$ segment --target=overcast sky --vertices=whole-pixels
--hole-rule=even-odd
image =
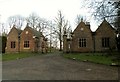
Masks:
[[[75,19],[78,13],[79,14],[83,16],[87,16],[85,17],[89,16],[89,14],[87,10],[88,9],[82,9],[81,6],[84,0],[0,0],[0,16],[1,14],[0,21],[2,22],[6,22],[7,18],[10,16],[17,15],[21,15],[25,17],[29,16],[29,14],[31,14],[33,12],[37,13],[40,17],[45,18],[49,20],[50,20],[54,19],[57,15],[58,10],[61,10],[66,19],[68,19],[69,20],[73,30],[76,28],[75,23]],[[91,18],[91,24],[92,30],[95,30],[96,26],[95,24],[94,23],[93,25],[94,21],[93,22]]]

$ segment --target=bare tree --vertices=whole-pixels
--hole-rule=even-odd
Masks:
[[[54,35],[53,30],[51,30],[53,27],[53,25],[50,20],[46,20],[45,18],[42,18],[35,13],[31,13],[29,16],[29,17],[26,18],[26,20],[29,25],[29,26],[38,31],[43,33],[43,34],[48,40],[49,45],[50,43],[50,49],[53,41],[53,33]]]
[[[6,36],[7,35],[7,31],[9,30],[5,29],[5,23],[0,24],[2,25],[2,31],[1,32],[2,36]]]
[[[81,16],[83,15],[78,14],[75,19],[75,24],[77,25],[82,21],[80,20],[86,21],[86,17]]]
[[[38,30],[40,31],[38,32],[45,32],[45,29],[48,28],[49,24],[47,20],[44,18],[42,18],[35,13],[31,13],[29,16],[29,17],[26,18],[26,20],[30,27],[31,26],[33,29]]]
[[[38,20],[38,24],[36,26],[36,30],[37,28],[40,32],[44,32],[47,28],[47,31],[50,26],[49,20],[48,22],[47,20],[43,18],[39,18]]]
[[[119,24],[120,18],[120,1],[118,2],[113,3],[115,4],[115,8],[117,9],[117,15],[115,19],[115,24],[114,22],[115,28],[116,26],[118,31],[120,34],[120,22]]]
[[[42,25],[38,28],[40,28],[39,31],[42,31],[44,33],[45,37],[47,37],[49,45],[49,49],[51,53],[52,49],[52,47],[56,47],[58,45],[54,45],[59,41],[57,39],[56,41],[56,36],[57,38],[55,30],[54,31],[55,27],[55,24],[50,20],[45,21],[47,20],[44,21],[39,23]]]
[[[41,18],[35,13],[31,13],[29,16],[29,17],[26,18],[26,20],[29,25],[30,26],[34,29],[36,29],[38,24],[38,20]]]
[[[117,17],[116,17],[114,25],[117,27],[117,37],[116,38],[117,48],[120,53],[120,1],[115,3],[115,7],[117,8]],[[117,56],[120,57],[120,55]]]
[[[106,19],[106,20],[112,23],[114,20],[115,16],[112,15],[116,15],[116,9],[114,3],[114,1],[109,2],[111,1],[109,0],[85,0],[84,4],[83,4],[82,8],[85,7],[83,8],[88,8],[89,10],[89,11],[94,18],[97,22],[102,21],[105,17]]]
[[[66,29],[68,25],[68,21],[66,20],[65,19],[61,11],[58,11],[58,15],[55,19],[54,22],[55,20],[56,27],[53,29],[55,33],[58,37],[60,44],[60,52],[62,50],[62,46],[63,38],[63,33],[68,29]]]
[[[82,16],[81,15],[77,15],[75,21],[75,22],[77,26],[80,22],[82,18]]]
[[[23,25],[24,21],[24,17],[20,16],[21,15],[17,15],[13,16],[10,16],[8,19],[8,23],[10,28],[12,28],[13,24],[14,25],[18,28],[21,29],[21,28]]]

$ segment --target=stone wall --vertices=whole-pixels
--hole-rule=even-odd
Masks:
[[[18,52],[19,51],[19,47],[18,42],[19,44],[18,37],[18,32],[16,28],[14,26],[9,33],[7,37],[6,50],[5,51],[9,53],[10,52]],[[11,41],[15,41],[15,48],[11,48]]]
[[[72,39],[68,41],[67,37],[65,34],[63,37],[64,41],[63,39],[63,51],[66,52],[101,52],[108,51],[112,50],[110,51],[116,50],[116,41],[115,37],[116,39],[115,29],[113,29],[111,25],[105,20],[100,24],[100,25],[96,31],[94,32],[91,31],[90,26],[85,24],[85,23],[81,21],[80,23],[73,32]],[[102,47],[102,38],[105,38],[103,37],[107,37],[109,38],[109,42],[111,43],[109,43],[110,47],[108,48]],[[82,38],[86,39],[86,47],[79,47],[79,39]],[[69,43],[70,45],[70,50],[69,47]]]

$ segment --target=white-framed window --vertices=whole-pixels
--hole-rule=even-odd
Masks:
[[[24,48],[29,48],[29,41],[24,41]]]

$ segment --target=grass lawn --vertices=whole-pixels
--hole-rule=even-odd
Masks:
[[[2,54],[2,61],[6,61],[19,59],[33,56],[40,55],[39,53],[8,53],[10,54],[6,53],[8,54]]]
[[[111,56],[107,56],[102,53],[71,53],[69,54],[64,54],[63,56],[66,58],[78,60],[83,61],[87,61],[101,64],[110,65],[113,63],[119,64],[117,63],[119,62],[113,61],[114,57],[113,55]]]

